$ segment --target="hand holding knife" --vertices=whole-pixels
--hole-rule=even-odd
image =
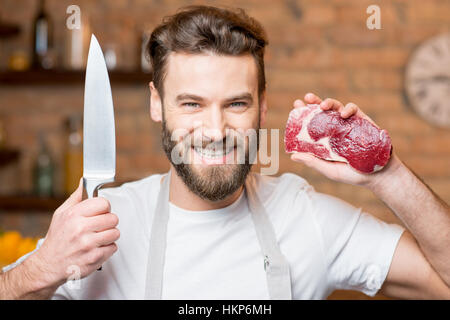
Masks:
[[[115,175],[115,128],[113,102],[108,73],[104,57],[100,46],[95,36],[92,34],[90,45],[86,71],[84,101],[83,140],[83,199],[91,198],[97,196],[97,191],[103,184],[113,182]]]
[[[92,273],[117,251],[116,242],[121,235],[117,228],[118,218],[111,210],[109,201],[104,198],[97,198],[97,191],[103,184],[115,181],[115,132],[113,102],[106,64],[99,44],[96,38],[92,35],[89,53],[86,74],[84,104],[83,178],[78,187],[72,194],[54,213],[47,233],[44,240],[38,249],[20,265],[30,277],[38,279],[43,297],[48,297],[61,285],[68,281],[73,272],[77,272],[77,276],[83,278]]]

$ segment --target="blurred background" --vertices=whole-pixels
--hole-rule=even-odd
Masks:
[[[116,176],[119,183],[167,171],[169,166],[160,145],[160,125],[150,122],[148,82],[152,79],[141,50],[147,36],[165,15],[172,14],[183,5],[202,4],[241,7],[263,24],[269,37],[266,59],[269,108],[266,127],[280,129],[280,147],[282,143],[285,123],[293,101],[311,91],[322,97],[334,97],[345,103],[354,102],[380,126],[390,133],[396,153],[446,202],[450,201],[450,49],[450,0],[399,0],[395,1],[335,0],[326,1],[300,0],[191,1],[183,0],[117,0],[113,1],[37,0],[0,0],[0,231],[0,249],[3,245],[3,259],[14,259],[32,248],[36,238],[45,236],[54,210],[75,188],[82,174],[82,120],[85,64],[90,34],[95,33],[104,51],[110,74],[116,118],[117,164]],[[366,189],[335,183],[300,164],[290,161],[289,156],[281,152],[279,173],[294,172],[305,178],[319,191],[337,196],[388,222],[401,223],[387,207]],[[371,14],[366,11],[372,3],[380,7],[381,29],[371,29],[366,25]],[[363,293],[336,291],[329,299],[369,299]],[[81,11],[80,29],[69,30],[67,23],[76,23],[71,17],[77,10],[70,5],[77,5]],[[430,79],[420,79],[419,84],[409,80],[417,73],[408,73],[409,68]],[[415,56],[421,47],[423,52]],[[378,294],[375,299],[385,298]]]

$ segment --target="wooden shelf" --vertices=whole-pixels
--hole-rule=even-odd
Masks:
[[[12,162],[16,161],[19,157],[20,152],[18,150],[4,149],[0,149],[0,167],[4,166]]]
[[[7,23],[0,21],[0,38],[6,38],[18,35],[20,32],[20,27],[16,25]]]
[[[12,212],[23,211],[24,213],[43,212],[53,213],[70,195],[50,197],[42,197],[35,195],[26,194],[18,195],[0,195],[0,214],[3,212]],[[105,184],[104,187],[107,188],[117,187],[127,182],[134,181],[132,180],[119,180],[112,183]]]
[[[0,72],[0,85],[5,86],[30,85],[38,86],[39,85],[67,85],[84,84],[85,78],[85,71],[53,70],[27,70],[29,71],[18,72],[10,71]],[[138,71],[134,72],[117,70],[109,72],[111,84],[141,84],[145,85],[151,81],[151,74]]]
[[[14,196],[0,196],[0,211],[25,211],[48,212],[52,213],[65,201],[66,197],[56,197],[52,198],[46,197],[41,197],[30,195],[16,195]]]

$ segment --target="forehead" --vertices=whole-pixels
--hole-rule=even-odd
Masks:
[[[185,53],[171,53],[168,58],[167,63],[166,75],[164,83],[165,96],[172,97],[181,92],[188,92],[207,97],[222,97],[239,92],[246,91],[256,95],[258,83],[256,62],[252,55],[248,54],[239,56],[219,55],[212,53],[191,54]]]

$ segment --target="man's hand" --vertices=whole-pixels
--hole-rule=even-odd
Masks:
[[[30,256],[20,265],[2,275],[0,282],[0,298],[12,299],[19,298],[50,298],[59,285],[64,284],[73,271],[73,266],[79,268],[81,279],[96,270],[110,257],[118,250],[114,242],[119,238],[120,234],[117,228],[118,220],[117,216],[110,212],[110,204],[105,198],[99,197],[82,201],[82,181],[79,187],[54,213],[48,232],[42,245],[35,253]],[[10,296],[2,296],[6,292],[10,292]]]
[[[293,153],[290,158],[294,161],[302,162],[306,165],[320,172],[327,177],[336,181],[350,184],[370,187],[376,183],[387,169],[394,170],[401,163],[394,153],[387,165],[380,171],[370,174],[366,174],[359,172],[352,168],[347,163],[323,160],[308,153]],[[305,94],[304,101],[308,104],[319,104],[322,110],[334,110],[340,113],[342,118],[346,119],[354,115],[358,115],[362,118],[366,119],[378,127],[372,120],[359,109],[357,105],[353,103],[349,103],[344,106],[340,101],[329,98],[322,101],[320,98],[312,93]],[[294,107],[298,108],[306,105],[302,100],[296,100],[294,103]]]
[[[35,257],[41,260],[41,265],[47,272],[50,281],[63,282],[68,278],[67,269],[70,265],[80,267],[81,277],[85,277],[100,267],[117,249],[115,242],[120,237],[120,232],[116,227],[118,223],[118,219],[116,215],[110,212],[110,206],[109,201],[101,197],[92,198],[82,201],[82,182],[78,188],[54,213],[49,229],[42,247],[37,252]]]
[[[290,158],[295,161],[300,161],[317,170],[329,178],[335,181],[364,186],[368,188],[380,199],[389,206],[409,231],[402,236],[399,242],[392,261],[389,272],[382,291],[389,296],[397,298],[442,298],[449,299],[450,293],[450,208],[393,153],[387,165],[380,171],[370,174],[363,174],[351,168],[348,164],[323,160],[307,153],[293,153]],[[327,99],[323,101],[313,93],[307,93],[304,99],[307,104],[319,104],[323,110],[334,110],[340,112],[342,118],[347,118],[355,114],[377,125],[368,117],[352,102],[345,105],[334,99]],[[302,100],[296,100],[293,107],[300,107],[306,105]]]

